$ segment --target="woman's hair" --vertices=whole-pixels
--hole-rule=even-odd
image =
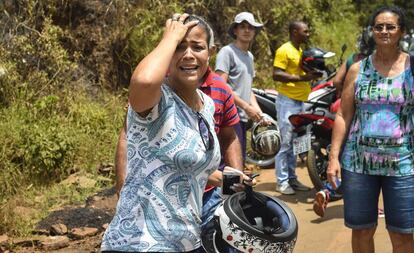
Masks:
[[[210,25],[202,18],[196,15],[190,15],[185,19],[184,24],[189,22],[192,21],[198,21],[197,27],[198,26],[200,26],[205,32],[207,36],[207,43],[209,48],[213,47],[214,45],[214,34],[212,29]]]
[[[358,38],[357,43],[358,48],[360,53],[364,55],[371,55],[375,48],[375,42],[372,36],[372,32],[369,27],[364,27],[362,33]]]
[[[396,6],[383,6],[374,11],[374,12],[371,16],[369,23],[369,24],[372,28],[375,24],[375,19],[379,14],[388,12],[391,13],[396,14],[394,15],[398,16],[398,24],[400,28],[403,32],[407,30],[407,25],[406,16],[403,10],[400,8]]]

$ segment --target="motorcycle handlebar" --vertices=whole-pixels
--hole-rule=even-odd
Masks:
[[[253,93],[263,96],[266,94],[264,90],[255,88],[252,88],[253,92]]]

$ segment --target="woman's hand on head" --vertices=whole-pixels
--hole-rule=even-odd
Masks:
[[[172,18],[171,18],[166,21],[166,25],[165,30],[163,36],[163,38],[172,42],[174,41],[178,44],[179,44],[186,34],[188,30],[198,24],[198,21],[194,20],[184,24],[184,21],[188,18],[189,14],[186,13],[182,14],[175,13]]]

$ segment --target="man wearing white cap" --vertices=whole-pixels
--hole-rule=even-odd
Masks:
[[[215,71],[229,84],[233,91],[234,98],[240,118],[240,124],[235,127],[242,146],[243,156],[246,154],[246,126],[249,118],[256,122],[262,120],[262,112],[252,92],[252,83],[255,76],[254,63],[254,58],[249,49],[256,35],[261,29],[263,24],[256,22],[252,13],[248,12],[241,12],[235,16],[234,22],[229,26],[228,33],[234,40],[234,42],[222,48],[219,52],[216,59],[216,64]]]

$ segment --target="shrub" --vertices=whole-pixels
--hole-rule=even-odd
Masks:
[[[23,195],[30,187],[35,193],[37,189],[45,189],[45,187],[53,187],[59,181],[75,171],[88,172],[96,176],[98,165],[105,163],[112,162],[116,140],[123,121],[124,113],[123,108],[124,100],[112,95],[104,93],[94,100],[87,97],[86,93],[79,89],[73,95],[71,102],[66,105],[68,112],[62,113],[59,104],[64,100],[52,94],[39,99],[32,105],[26,105],[22,101],[0,110],[0,137],[3,141],[0,151],[0,167],[2,171],[0,175],[0,233],[8,230],[18,235],[24,233],[34,221],[26,222],[25,227],[20,223],[16,223],[13,217],[13,204],[8,202],[16,196],[31,198],[30,195]],[[60,199],[59,203],[66,203]]]

